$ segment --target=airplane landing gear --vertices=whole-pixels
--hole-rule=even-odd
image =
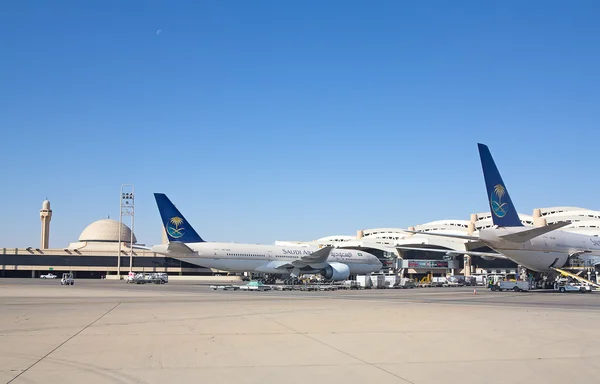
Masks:
[[[265,274],[264,276],[256,280],[264,284],[275,284],[277,279],[277,275],[271,274]]]
[[[277,279],[277,275],[271,274],[269,274],[265,276],[265,284],[275,284]]]
[[[296,277],[292,277],[285,279],[284,282],[285,285],[297,285],[299,283],[299,279]]]

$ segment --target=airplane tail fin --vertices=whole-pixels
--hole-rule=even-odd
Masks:
[[[186,243],[192,243],[205,242],[203,240],[165,194],[159,193],[154,193],[155,198],[161,217],[165,231],[169,241],[174,241]]]
[[[523,225],[514,206],[500,174],[489,150],[487,146],[483,144],[478,144],[479,152],[486,186],[487,194],[491,211],[493,223],[500,227],[518,227]]]

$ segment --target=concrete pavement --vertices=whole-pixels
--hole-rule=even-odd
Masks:
[[[115,282],[78,280],[73,287],[61,287],[58,281],[18,280],[3,279],[0,283],[0,381],[16,383],[193,383],[199,382],[244,383],[304,383],[316,380],[339,383],[470,383],[593,382],[600,373],[600,350],[596,347],[600,334],[597,324],[600,294],[491,293],[482,289],[474,296],[471,289],[435,289],[335,292],[215,292],[204,286],[192,285],[138,286]]]

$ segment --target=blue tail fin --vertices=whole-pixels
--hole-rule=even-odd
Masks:
[[[487,146],[483,144],[478,144],[479,152],[490,206],[493,222],[496,225],[502,227],[512,227],[523,226],[517,212],[494,161],[490,152]]]
[[[186,220],[176,207],[172,203],[166,195],[161,193],[156,193],[154,194],[164,227],[169,241],[176,241],[186,243],[193,243],[204,242],[204,241]]]

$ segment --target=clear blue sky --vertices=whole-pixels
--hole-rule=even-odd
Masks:
[[[600,112],[600,4],[596,1],[211,1],[5,1],[0,7],[0,125],[2,134],[0,247],[39,245],[39,210],[45,197],[52,201],[51,246],[61,247],[76,239],[87,224],[104,217],[118,218],[119,185],[133,182],[137,193],[136,235],[141,243],[159,244],[161,223],[151,193],[166,192],[206,240],[263,243],[289,239],[308,240],[335,234],[354,234],[359,228],[402,227],[439,219],[468,219],[470,213],[488,210],[476,143],[488,143],[519,211],[529,214],[534,207],[570,205],[599,209],[598,151]]]

